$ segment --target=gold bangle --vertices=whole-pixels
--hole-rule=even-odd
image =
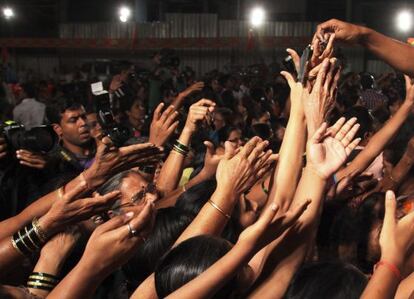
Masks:
[[[25,229],[24,227],[26,235],[30,241],[34,246],[38,251],[40,249],[38,245],[34,242],[29,233],[27,229],[27,226],[25,226]]]
[[[32,222],[32,225],[35,232],[39,239],[42,243],[46,243],[47,239],[47,235],[46,234],[40,226],[38,222],[38,219],[35,217]]]
[[[26,256],[18,247],[13,237],[11,237],[11,242],[14,249],[21,254],[21,255],[26,257]]]
[[[21,232],[19,229],[18,234],[18,236],[20,240],[22,243],[30,253],[33,253],[33,249],[26,244],[22,235],[21,236]]]
[[[174,146],[173,147],[173,152],[175,152],[185,157],[187,156],[187,152],[185,152],[178,148]]]
[[[229,219],[232,217],[228,214],[224,212],[226,211],[224,211],[217,205],[211,200],[208,200],[208,203],[217,210],[224,216],[228,219]]]
[[[57,284],[59,281],[55,279],[43,276],[37,275],[31,275],[30,274],[29,279],[42,281],[49,282],[55,284]]]
[[[56,286],[51,284],[45,283],[44,283],[37,281],[28,281],[27,284],[28,287],[45,287],[53,289]]]

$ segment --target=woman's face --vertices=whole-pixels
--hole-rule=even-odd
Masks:
[[[145,108],[140,100],[136,100],[128,111],[126,112],[131,123],[134,127],[138,127],[144,123],[145,117]]]
[[[119,189],[121,193],[121,198],[114,204],[115,208],[117,206],[124,205],[119,209],[123,212],[127,212],[133,205],[135,213],[137,211],[137,207],[144,208],[145,202],[150,201],[155,202],[159,197],[158,193],[153,189],[152,185],[150,186],[146,180],[138,173],[132,173],[125,178],[124,178]]]
[[[214,118],[214,125],[216,130],[218,130],[222,128],[226,125],[223,115],[220,113],[215,113]]]
[[[236,129],[236,130],[231,131],[227,140],[237,146],[235,147],[237,148],[243,145],[242,138],[242,134],[240,130]]]

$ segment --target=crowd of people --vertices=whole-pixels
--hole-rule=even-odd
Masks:
[[[12,86],[3,84],[1,111],[0,162],[0,298],[48,298],[52,299],[109,298],[153,299],[160,298],[256,298],[363,299],[414,298],[414,97],[414,49],[370,29],[336,20],[331,20],[319,25],[311,43],[309,59],[304,62],[295,50],[287,49],[293,66],[278,73],[261,72],[255,77],[211,71],[198,81],[190,69],[181,72],[159,53],[154,56],[152,69],[142,73],[126,62],[119,63],[113,76],[103,84],[104,90],[92,93],[89,87],[97,78],[69,82],[26,80]],[[367,73],[343,72],[347,65],[337,48],[343,42],[364,47],[393,67],[396,72],[377,76]],[[58,137],[49,150],[41,146],[50,140],[41,135],[25,135],[22,125],[28,133],[38,129]]]

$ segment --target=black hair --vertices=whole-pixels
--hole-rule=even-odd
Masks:
[[[111,192],[119,189],[124,179],[131,175],[131,174],[135,174],[139,175],[140,174],[133,170],[125,170],[127,171],[120,172],[113,176],[109,179],[102,185],[95,190],[101,195],[104,195]]]
[[[346,86],[348,87],[343,87],[338,93],[337,99],[338,103],[339,103],[347,109],[348,109],[356,105],[359,99],[361,94],[361,90],[359,86]]]
[[[372,89],[374,86],[375,80],[372,74],[368,73],[361,73],[360,76],[361,80],[361,85],[364,90],[368,89]]]
[[[363,272],[367,273],[371,273],[374,265],[378,261],[373,259],[378,257],[369,257],[368,254],[369,240],[372,229],[374,224],[379,221],[382,221],[384,216],[385,212],[384,202],[385,194],[381,192],[376,192],[367,197],[363,202],[357,211],[355,219],[356,223],[357,231],[357,265]]]
[[[233,113],[231,109],[223,107],[216,109],[215,113],[217,114],[221,114],[222,115],[226,125],[230,124]]]
[[[38,91],[35,85],[31,83],[23,83],[21,86],[25,93],[28,98],[36,98],[38,93]]]
[[[232,131],[236,130],[240,130],[239,128],[231,126],[227,126],[227,125],[217,131],[219,143],[223,143],[228,140],[229,137]]]
[[[297,272],[292,280],[284,299],[318,299],[322,298],[337,299],[359,299],[367,283],[367,279],[364,274],[352,265],[339,262],[318,262],[320,263],[309,264],[304,266]]]
[[[185,240],[167,253],[155,270],[155,285],[157,294],[159,298],[164,298],[190,281],[195,278],[211,266],[227,253],[230,251],[231,247],[230,243],[223,239],[212,236],[202,235]],[[233,279],[217,292],[212,298],[229,298],[233,292],[235,283]]]
[[[266,94],[263,88],[255,87],[257,88],[253,88],[250,93],[252,99],[257,102],[265,101],[266,99]]]
[[[172,207],[158,210],[154,226],[151,233],[144,243],[139,247],[133,257],[123,267],[123,273],[127,276],[129,283],[129,287],[132,291],[154,271],[161,258],[172,246],[186,227],[190,224],[194,217],[192,213]]]
[[[50,103],[46,106],[46,116],[48,121],[52,124],[60,124],[62,118],[62,114],[67,110],[76,110],[81,108],[82,106],[83,105],[70,98],[61,97]]]
[[[215,190],[217,185],[215,180],[206,180],[190,188],[185,192],[178,197],[175,207],[183,211],[191,213],[196,216],[207,201],[211,197]]]
[[[252,125],[249,131],[248,136],[250,138],[257,136],[263,139],[264,140],[269,140],[272,136],[272,130],[270,126],[270,125],[262,123],[259,123]]]
[[[359,123],[360,127],[356,135],[357,138],[365,138],[366,133],[369,133],[373,131],[373,120],[370,114],[369,113],[367,108],[360,106],[355,106],[346,111],[343,116],[348,120],[354,117],[358,118],[357,119],[357,123]]]
[[[192,213],[195,217],[200,211],[210,198],[216,189],[217,184],[215,180],[207,180],[196,185],[190,188],[179,197],[178,198],[175,207],[185,212]],[[227,240],[233,243],[237,242],[239,228],[237,222],[237,220],[232,217],[223,230],[222,234],[221,236]]]

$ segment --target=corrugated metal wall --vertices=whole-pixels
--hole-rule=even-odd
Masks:
[[[215,14],[166,14],[166,22],[142,23],[110,23],[60,24],[60,38],[170,38],[223,37],[247,37],[250,28],[248,22],[232,20],[219,20]],[[256,51],[249,52],[245,49],[206,49],[202,48],[178,51],[182,62],[182,66],[190,66],[200,75],[213,69],[223,69],[227,66],[234,64],[245,66],[258,63],[262,60],[267,63],[279,61],[286,56],[285,47],[261,50],[259,42]],[[31,67],[43,74],[49,73],[51,69],[58,68],[62,65],[79,65],[86,60],[92,60],[96,58],[127,59],[138,61],[148,60],[150,51],[117,53],[112,52],[102,53],[87,52],[78,50],[68,51],[60,51],[56,56],[46,57],[32,56],[34,57],[16,56],[16,64],[20,67]],[[258,31],[259,36],[303,37],[308,36],[310,41],[317,24],[309,22],[266,22]],[[344,49],[350,69],[357,71],[362,71],[364,67],[364,54],[362,49],[358,48]],[[390,70],[386,65],[378,61],[368,61],[366,65],[368,71],[379,73]]]

